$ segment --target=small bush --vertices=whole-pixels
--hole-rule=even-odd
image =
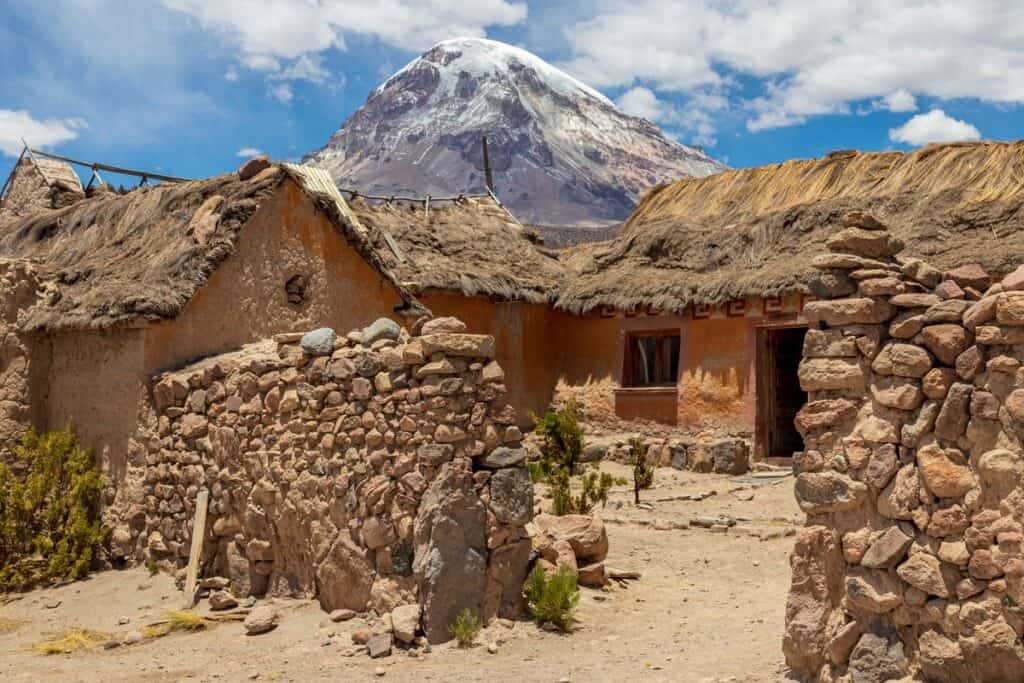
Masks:
[[[596,464],[581,477],[582,490],[579,495],[572,494],[571,477],[576,473],[583,454],[584,444],[583,432],[579,424],[580,413],[575,400],[569,400],[563,408],[555,412],[549,412],[541,419],[534,418],[536,433],[543,438],[540,460],[529,464],[531,478],[535,481],[546,481],[551,487],[552,513],[558,515],[590,513],[597,502],[606,503],[608,492],[615,481],[611,475],[599,472]]]
[[[68,428],[40,435],[30,429],[14,452],[19,474],[0,462],[0,591],[22,590],[44,581],[81,578],[87,573],[99,553],[106,535],[99,518],[99,505],[103,482],[91,451],[80,446],[72,430]]]
[[[154,559],[150,558],[151,559],[147,560],[145,565],[148,572],[150,576],[156,576],[159,572],[159,567],[157,563]]]
[[[633,467],[634,493],[635,503],[639,505],[640,499],[640,490],[649,488],[653,485],[654,475],[654,467],[647,460],[648,447],[640,438],[632,438],[629,443],[630,449],[630,460]]]
[[[524,592],[530,612],[538,624],[550,622],[567,632],[575,625],[575,611],[579,601],[579,593],[576,574],[567,566],[563,565],[549,578],[542,567],[538,563],[531,572],[524,587]]]
[[[469,647],[474,643],[481,629],[481,625],[479,619],[473,614],[469,608],[464,608],[457,616],[455,622],[449,627],[449,631],[455,638],[460,647]]]
[[[208,625],[207,620],[189,610],[169,610],[164,613],[163,621],[143,628],[143,634],[148,638],[157,638],[177,631],[193,632],[206,629]]]

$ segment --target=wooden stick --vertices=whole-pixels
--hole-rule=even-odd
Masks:
[[[492,172],[489,159],[488,142],[487,136],[482,136],[482,154],[485,177],[485,181],[488,192],[493,195],[494,193],[494,188]]]
[[[193,525],[189,561],[186,577],[185,590],[185,609],[189,609],[194,605],[195,599],[199,565],[205,533],[205,529],[209,496],[208,490],[202,489],[197,493],[195,517]]]

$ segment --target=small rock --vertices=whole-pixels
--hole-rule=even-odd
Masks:
[[[118,619],[118,625],[125,625],[130,623],[130,618],[123,616]]]
[[[212,610],[223,610],[232,609],[238,606],[238,601],[231,593],[225,590],[219,590],[210,594],[209,599],[209,603]]]
[[[329,613],[329,619],[333,622],[339,622],[351,620],[356,616],[356,612],[349,609],[337,609]]]
[[[370,658],[380,658],[390,656],[392,651],[392,633],[384,633],[372,636],[366,643],[367,648]]]
[[[498,647],[496,643],[492,642],[487,645],[487,649],[488,653],[493,654],[497,654],[498,650]]]
[[[301,338],[300,345],[304,352],[312,356],[325,356],[330,355],[333,351],[336,334],[333,329],[325,327],[314,330],[306,334]]]
[[[380,339],[385,339],[398,340],[401,330],[398,324],[392,320],[387,318],[379,318],[373,323],[362,330],[361,343],[366,346],[370,346],[376,341]]]
[[[237,171],[239,178],[244,181],[250,179],[271,166],[269,159],[266,155],[259,155],[251,158],[242,164]]]
[[[134,644],[140,642],[144,639],[144,635],[141,631],[137,630],[128,631],[122,639],[122,643],[126,645]]]
[[[374,669],[374,675],[378,677],[382,677],[386,675],[387,671],[382,667],[378,667]]]
[[[247,635],[255,635],[267,632],[275,628],[278,616],[276,611],[271,605],[261,605],[252,609],[244,621],[244,625]]]

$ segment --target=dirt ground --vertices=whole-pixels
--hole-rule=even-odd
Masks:
[[[651,510],[632,506],[632,491],[617,486],[604,513],[610,540],[609,567],[641,571],[642,579],[600,590],[581,589],[578,629],[568,635],[544,632],[528,621],[492,625],[482,632],[477,646],[464,650],[447,643],[428,652],[396,649],[390,657],[372,660],[352,646],[350,633],[373,627],[365,618],[333,624],[312,600],[273,600],[282,618],[274,632],[247,637],[240,622],[217,623],[204,632],[174,634],[108,650],[100,647],[70,654],[40,655],[31,648],[52,633],[75,627],[119,634],[159,621],[166,610],[180,607],[182,596],[168,575],[150,576],[144,568],[103,572],[81,582],[28,593],[0,608],[0,681],[372,681],[618,681],[785,681],[781,642],[793,528],[803,521],[792,495],[792,478],[733,477],[658,469],[654,488],[642,493]],[[729,515],[739,521],[729,531],[685,526],[697,516]],[[628,468],[610,463],[602,465],[618,476],[629,477]],[[498,644],[495,655],[488,652],[489,643]]]

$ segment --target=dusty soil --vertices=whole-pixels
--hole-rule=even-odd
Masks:
[[[30,648],[52,633],[71,628],[95,629],[117,635],[159,621],[166,610],[180,607],[182,596],[168,575],[150,576],[144,568],[99,573],[86,581],[25,594],[0,609],[0,681],[315,681],[319,680],[384,681],[673,681],[778,681],[787,678],[780,650],[792,528],[803,520],[792,497],[792,477],[759,480],[658,469],[655,488],[642,493],[652,510],[632,506],[632,491],[618,486],[604,512],[611,544],[608,566],[642,572],[642,579],[598,590],[582,589],[577,630],[569,635],[543,632],[529,621],[493,625],[482,632],[476,647],[463,650],[446,643],[428,652],[397,650],[388,658],[372,660],[352,646],[350,633],[373,627],[365,618],[332,624],[314,601],[274,599],[281,615],[279,627],[264,635],[246,637],[241,623],[217,623],[205,632],[174,634],[108,650],[100,648],[71,654],[41,655]],[[698,515],[729,514],[740,521],[727,532],[681,527]],[[609,463],[604,466],[618,476],[628,477],[628,468]],[[679,500],[683,497],[712,493],[701,500]],[[487,643],[498,643],[497,654],[488,653]]]

